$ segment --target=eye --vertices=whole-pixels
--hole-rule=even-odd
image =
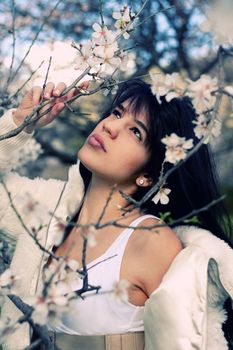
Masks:
[[[142,135],[141,131],[137,128],[130,128],[130,130],[134,130],[135,131],[134,133],[139,140],[142,141]],[[117,117],[121,118],[121,112],[117,109],[115,109],[112,111],[112,115],[113,114]]]
[[[142,135],[139,129],[135,127],[129,129],[132,130],[136,136],[141,142],[142,138]]]
[[[116,116],[117,118],[121,118],[121,114],[119,110],[115,109],[112,111],[112,114]]]

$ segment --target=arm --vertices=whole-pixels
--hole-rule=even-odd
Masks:
[[[188,247],[181,250],[175,257],[164,275],[158,286],[151,294],[145,305],[144,321],[145,331],[145,350],[162,350],[166,349],[175,350],[186,350],[190,349],[205,350],[206,334],[207,282],[207,257],[196,247]]]
[[[157,289],[161,282],[163,277],[169,268],[176,255],[182,250],[182,245],[175,233],[170,227],[166,226],[157,227],[155,226],[162,223],[157,220],[158,219],[150,218],[143,221],[143,226],[154,227],[150,230],[139,230],[138,234],[138,238],[135,243],[137,244],[134,248],[135,252],[141,252],[137,256],[137,265],[135,270],[141,272],[138,276],[138,284],[148,297]]]
[[[12,165],[14,165],[14,156],[17,151],[21,148],[25,146],[29,140],[31,140],[33,133],[30,134],[24,131],[23,131],[16,136],[5,140],[0,141],[0,173],[5,172],[10,170]],[[15,123],[13,119],[13,115],[15,111],[16,110],[12,109],[8,111],[0,118],[0,125],[1,135],[5,134],[10,131],[16,128],[17,126]]]
[[[42,127],[52,122],[54,119],[64,107],[65,100],[71,98],[77,91],[75,88],[61,98],[59,97],[66,87],[64,83],[58,84],[56,88],[53,83],[48,83],[44,91],[39,87],[33,87],[26,95],[23,99],[17,110],[8,111],[0,120],[0,130],[2,135],[22,124],[26,116],[30,114],[35,106],[39,104],[43,92],[45,100],[54,97],[58,97],[40,111],[42,112],[50,107],[52,107],[50,112],[46,114],[35,123],[26,127],[23,131],[13,138],[9,138],[0,142],[0,172],[4,174],[3,180],[5,187],[0,182],[0,228],[11,235],[15,236],[22,231],[22,226],[13,209],[9,197],[9,193],[13,202],[22,195],[26,193],[37,201],[46,204],[49,208],[54,201],[58,193],[60,193],[63,182],[56,180],[46,180],[38,178],[33,180],[26,177],[22,177],[15,173],[9,171],[14,162],[14,155],[19,152],[20,148],[27,145],[27,143],[31,138],[34,129]],[[8,195],[6,190],[8,190]]]

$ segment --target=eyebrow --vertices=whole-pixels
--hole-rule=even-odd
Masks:
[[[142,121],[135,119],[135,121],[145,132],[147,136],[148,138],[149,136],[149,132],[145,125]],[[126,110],[122,104],[120,104],[115,107],[118,108],[122,110],[124,113]]]

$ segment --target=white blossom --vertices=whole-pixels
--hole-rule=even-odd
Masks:
[[[10,320],[9,319],[5,321],[0,320],[0,344],[3,344],[5,341],[6,337],[13,333],[16,329],[17,325]]]
[[[113,294],[112,294],[114,299],[118,302],[124,301],[122,302],[127,302],[129,297],[128,293],[128,289],[130,285],[130,284],[127,279],[122,279],[118,282],[115,282],[113,285]]]
[[[233,86],[231,85],[227,85],[229,86],[225,86],[224,89],[225,91],[233,97]]]
[[[47,281],[49,281],[52,276],[53,278],[53,283],[56,283],[59,288],[61,294],[65,294],[73,290],[78,290],[81,286],[81,278],[77,270],[79,266],[78,260],[74,260],[69,258],[64,258],[66,259],[59,259],[59,261],[53,260],[51,264],[49,266],[45,271],[45,276]]]
[[[48,224],[50,219],[50,216],[48,208],[40,203],[28,192],[25,192],[18,195],[14,198],[14,204],[16,209],[21,216],[23,220],[26,218],[28,223],[27,226],[30,230],[36,234],[41,227]]]
[[[116,41],[110,42],[106,41],[103,45],[96,45],[94,49],[94,54],[95,54],[97,58],[102,59],[109,59],[114,58],[115,53],[118,49],[118,45]],[[101,63],[104,61],[100,60]]]
[[[193,146],[193,139],[185,140],[185,137],[180,137],[178,136],[174,133],[172,133],[169,137],[168,135],[161,139],[161,142],[165,144],[166,145],[165,160],[166,161],[171,163],[174,164],[183,159],[186,157],[186,150],[192,148]]]
[[[13,294],[17,294],[16,281],[19,280],[19,277],[14,275],[10,269],[10,268],[6,270],[0,275],[0,294],[4,295],[12,293]]]
[[[41,325],[45,325],[48,323],[49,309],[48,304],[47,304],[44,299],[44,302],[41,301],[41,302],[38,301],[34,306],[35,309],[34,310],[31,316],[32,320],[36,323]]]
[[[233,5],[232,1],[224,0],[220,1],[215,1],[213,5],[207,9],[206,14],[207,20],[201,25],[201,29],[205,32],[212,33],[214,40],[217,45],[233,45]]]
[[[52,282],[55,283],[59,283],[59,285],[60,291],[61,291],[63,287],[63,294],[65,294],[70,291],[79,288],[81,282],[79,273],[77,271],[79,267],[79,265],[78,261],[73,259],[67,258],[61,258],[58,260],[53,259],[49,266],[44,270],[45,281],[47,282],[51,280],[51,276],[52,278]]]
[[[121,63],[119,67],[120,70],[124,72],[127,76],[132,74],[134,72],[136,65],[136,56],[134,52],[129,52],[121,50],[119,56],[121,59]]]
[[[104,38],[104,40],[100,40],[98,44],[96,42],[96,44],[93,51],[95,56],[95,62],[96,64],[95,69],[98,67],[97,73],[99,76],[110,75],[120,66],[121,62],[121,58],[117,56],[117,53],[119,49],[115,36],[112,32],[108,31],[108,33]]]
[[[87,227],[83,227],[82,230],[82,234],[83,238],[87,240],[87,242],[88,246],[93,247],[97,245],[96,234],[96,229],[94,225],[90,225]]]
[[[42,290],[35,296],[27,298],[26,302],[34,308],[32,315],[32,319],[39,324],[46,324],[49,322],[55,322],[61,318],[63,314],[69,312],[70,303],[73,298],[76,298],[74,291],[80,289],[82,285],[81,278],[77,271],[79,266],[78,261],[68,258],[61,258],[58,260],[53,260],[50,264],[44,271],[44,282],[50,285],[45,290],[42,285]]]
[[[121,60],[117,53],[119,49],[118,44],[116,40],[116,33],[107,29],[107,27],[103,27],[96,23],[92,26],[95,31],[92,35],[92,39],[95,44],[93,51],[95,58],[95,65],[94,69],[98,75],[103,74],[112,74],[115,70],[121,64]]]
[[[21,147],[15,151],[10,161],[10,165],[12,169],[16,170],[25,165],[30,161],[34,161],[43,153],[41,145],[33,138],[32,138],[22,147]]]
[[[183,95],[184,89],[184,83],[179,74],[179,73],[174,72],[176,73],[168,74],[166,74],[165,79],[165,85],[169,90],[165,97],[166,101],[169,102],[174,98],[177,98]]]
[[[96,22],[93,26],[94,31],[92,34],[92,39],[94,44],[98,45],[103,46],[107,44],[109,45],[114,43],[115,41],[116,43],[117,34],[114,32],[110,30],[105,26],[103,27],[97,23]]]
[[[120,67],[121,61],[119,57],[114,57],[110,59],[105,59],[103,65],[101,66],[100,73],[103,72],[107,75],[110,75],[114,73],[114,71]]]
[[[166,101],[169,102],[174,98],[176,98],[182,96],[184,89],[184,83],[178,73],[166,74],[165,76],[159,73],[148,72],[152,81],[151,89],[152,93],[156,96],[158,103],[161,103],[161,96],[165,96]]]
[[[31,316],[34,321],[39,324],[44,325],[48,323],[50,319],[60,319],[63,313],[68,310],[68,304],[70,295],[64,295],[64,289],[58,284],[53,283],[49,286],[48,295],[44,296],[40,294],[30,298],[26,298],[27,303],[29,303],[34,309]]]
[[[214,120],[212,124],[211,129],[206,117],[203,115],[199,115],[196,121],[193,121],[193,125],[194,124],[197,126],[194,128],[194,132],[198,139],[200,139],[204,137],[208,134],[208,135],[204,141],[202,142],[205,144],[206,144],[215,139],[221,134],[221,129],[222,123],[220,120],[216,119]]]
[[[91,67],[96,64],[95,63],[95,62],[93,54],[92,42],[90,40],[83,44],[80,44],[79,46],[79,50],[76,58],[76,62],[75,69],[84,70],[89,67]]]
[[[113,12],[113,13],[112,17],[117,20],[115,24],[115,27],[119,30],[119,34],[122,34],[125,40],[129,39],[129,33],[133,28],[133,21],[132,21],[135,16],[131,11],[129,6],[124,5],[120,10],[120,12]]]
[[[55,246],[59,246],[62,242],[64,237],[66,225],[61,219],[57,217],[56,219],[54,216],[53,221],[53,226],[54,224],[52,234],[51,240],[52,239]]]
[[[168,195],[171,191],[171,189],[162,187],[163,188],[160,188],[158,192],[152,199],[152,200],[156,205],[160,200],[160,203],[165,205],[166,204],[169,202],[169,198]]]
[[[217,90],[217,79],[215,78],[212,79],[210,76],[206,75],[202,75],[197,81],[194,81],[188,80],[189,83],[187,95],[191,97],[192,99],[193,104],[195,108],[198,113],[202,113],[212,108],[214,104],[215,100],[215,97],[211,94]]]
[[[154,74],[150,72],[149,73],[150,77],[152,81],[151,89],[152,93],[156,96],[158,103],[162,104],[161,103],[161,101],[160,97],[165,95],[168,93],[169,89],[165,84],[164,82],[165,80],[163,75],[159,73]]]
[[[100,44],[102,44],[105,40],[105,39],[108,35],[109,30],[108,30],[106,26],[102,26],[97,23],[94,23],[92,27],[94,31],[92,34],[92,37],[95,43]]]

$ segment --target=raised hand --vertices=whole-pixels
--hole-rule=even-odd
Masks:
[[[61,82],[55,86],[55,84],[51,82],[47,83],[45,89],[39,86],[32,87],[24,97],[22,101],[17,109],[14,113],[13,118],[14,121],[17,126],[21,125],[26,117],[31,114],[34,108],[39,105],[42,100],[45,101],[50,99],[53,97],[55,98],[45,106],[39,110],[40,115],[49,109],[51,110],[39,119],[28,126],[26,126],[23,130],[29,133],[33,132],[35,129],[40,128],[47,125],[53,121],[65,107],[65,102],[74,96],[78,93],[80,88],[85,89],[90,85],[87,81],[80,84],[79,88],[74,88],[70,90],[66,95],[61,96],[66,88],[66,83]]]

